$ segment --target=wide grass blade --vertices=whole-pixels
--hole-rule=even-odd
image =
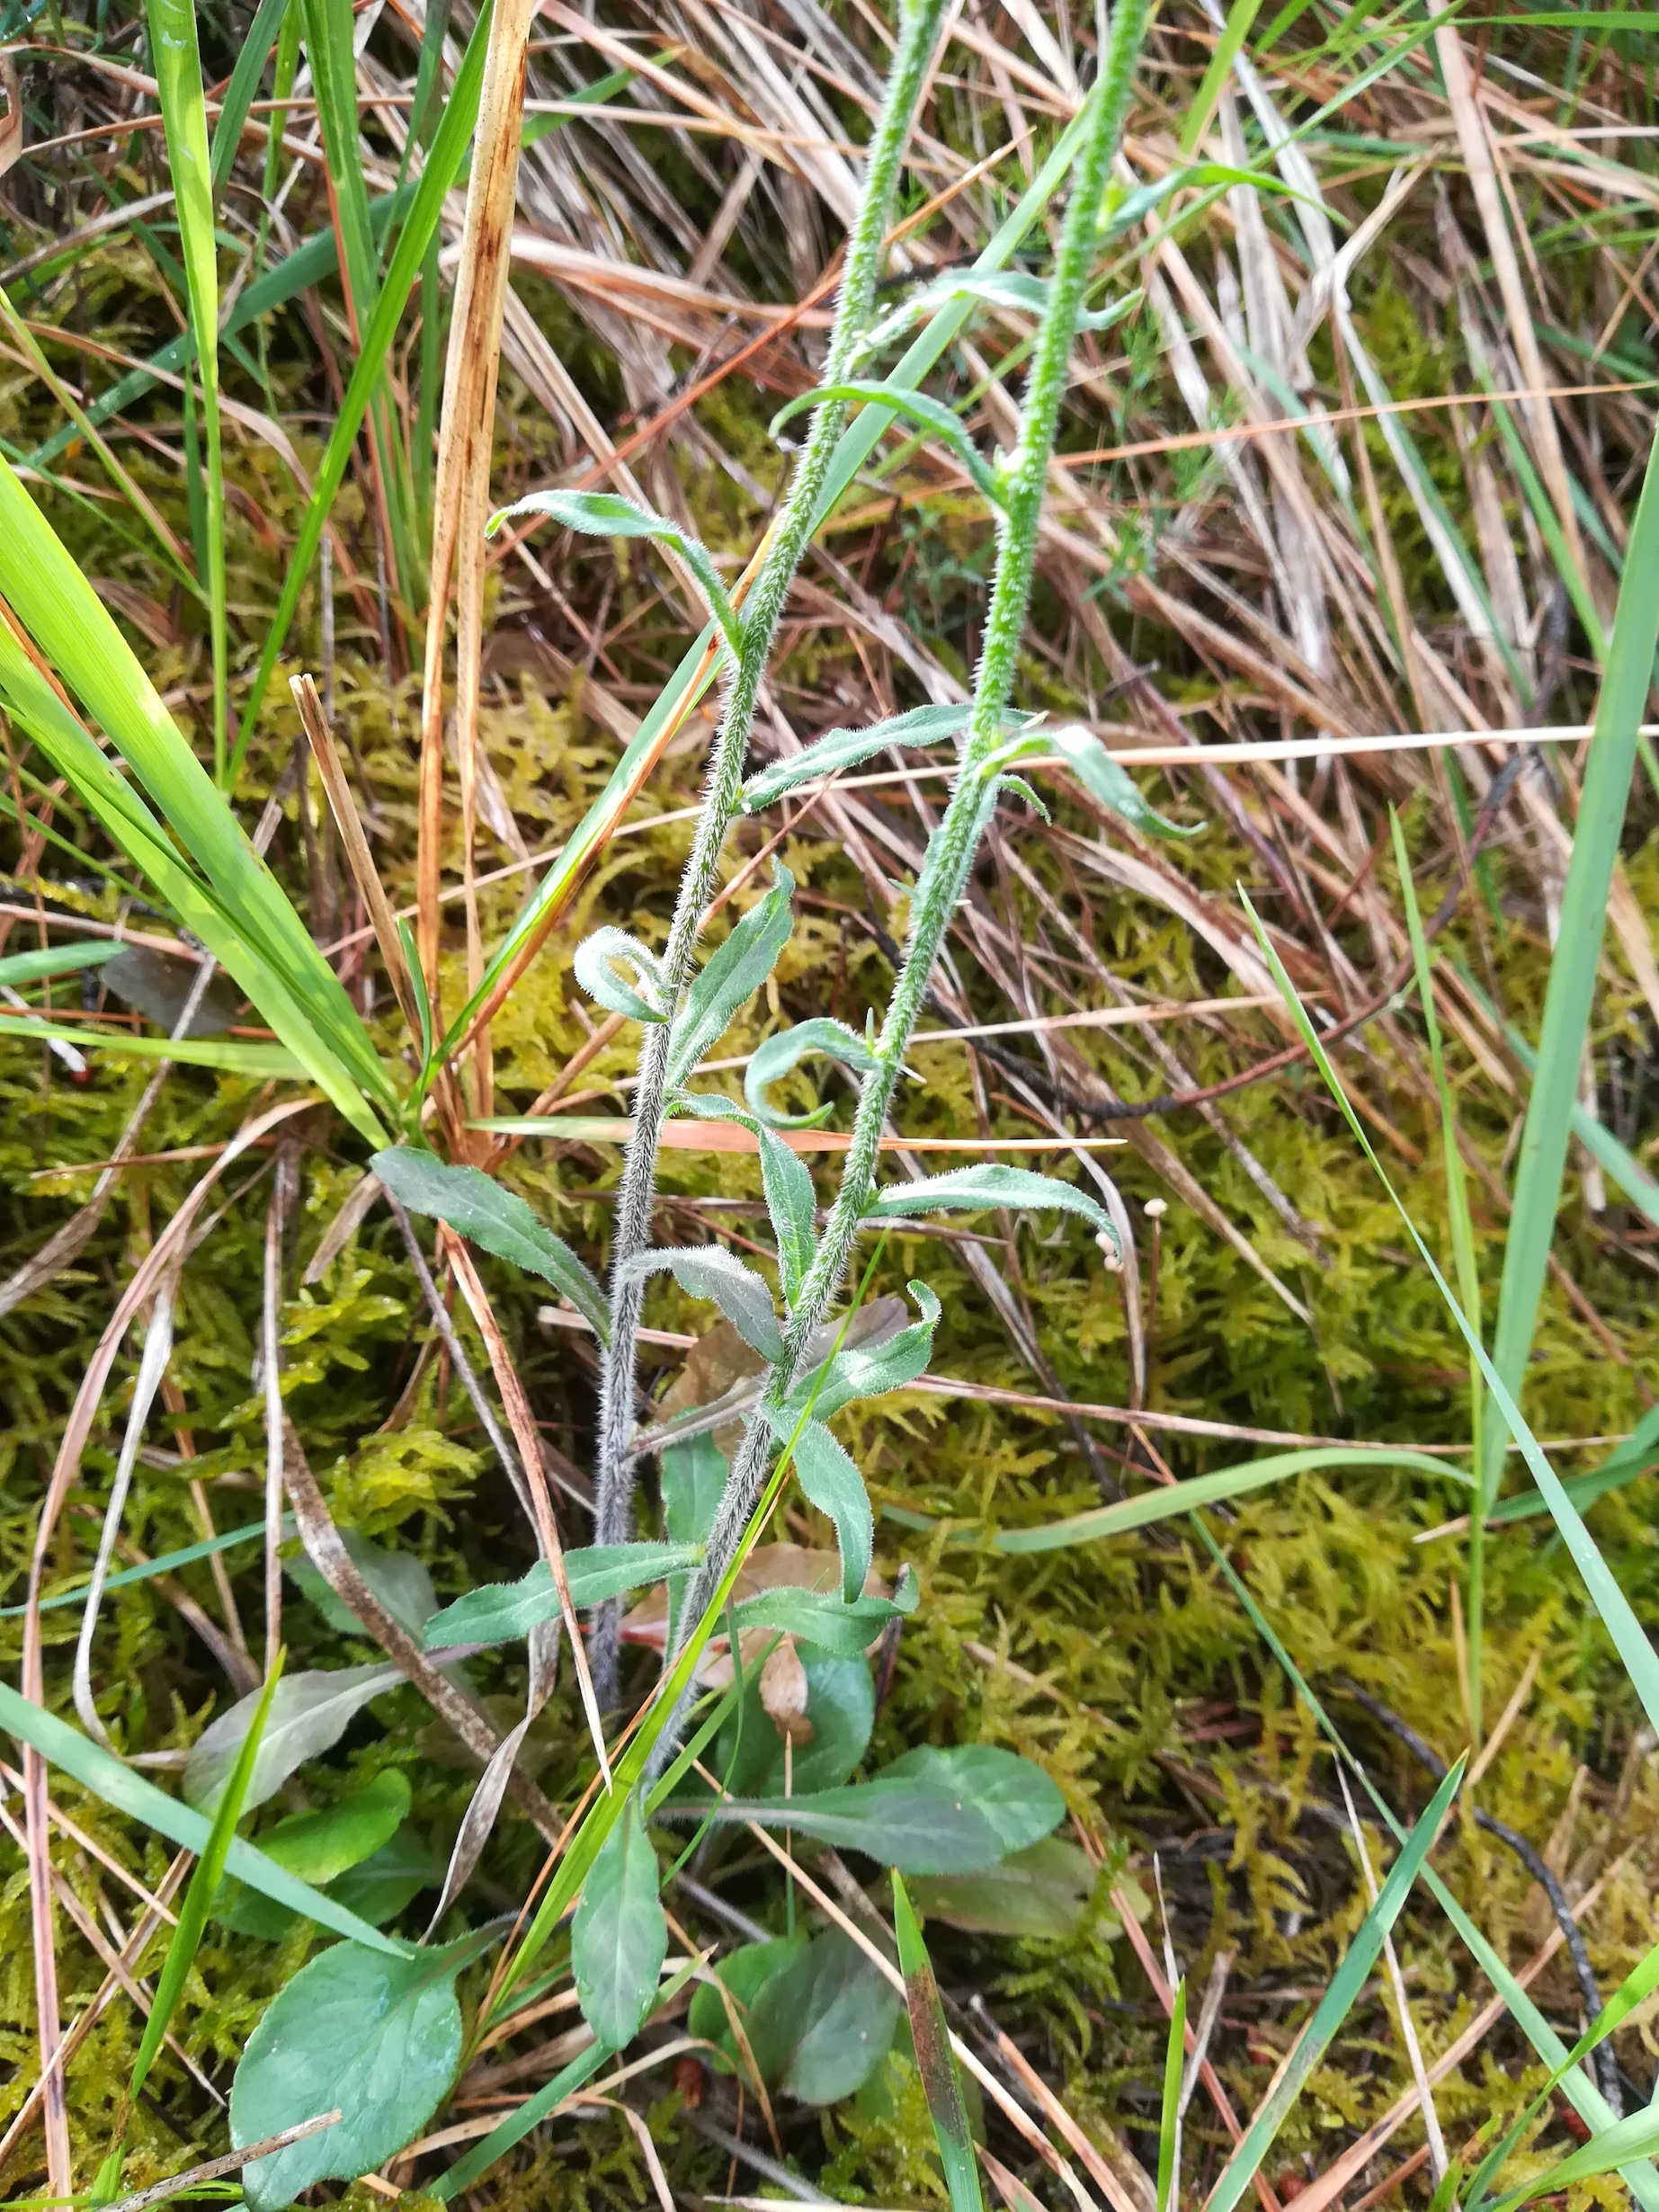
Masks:
[[[206,454],[204,545],[213,683],[213,754],[216,777],[225,775],[227,738],[227,645],[222,450],[219,396],[218,272],[213,199],[214,189],[193,0],[146,0],[152,53],[163,116],[185,272],[192,327],[196,336]]]
[[[481,9],[392,254],[361,340],[358,358],[334,420],[290,562],[283,588],[246,700],[232,772],[239,768],[293,619],[334,498],[344,478],[355,440],[383,379],[388,352],[429,243],[435,236],[444,199],[459,176],[477,117],[491,10]]]
[[[138,2098],[182,1995],[224,1875],[226,1860],[245,1803],[275,1689],[282,1672],[282,1654],[278,1651],[183,1901],[155,1990],[149,2015],[131,2071],[114,2142],[95,2182],[93,2196],[94,2207],[110,2202],[118,2192],[130,2109]]]
[[[974,2145],[950,2034],[927,1949],[901,1874],[896,1869],[892,1874],[895,1928],[917,2065],[928,2104],[953,2212],[983,2212]]]
[[[1285,2117],[1360,1993],[1460,1786],[1467,1755],[1453,1764],[1404,1845],[1307,2026],[1289,2056],[1209,2198],[1205,2212],[1231,2212],[1254,2178]]]
[[[1161,2109],[1155,2201],[1156,2212],[1169,2212],[1177,2200],[1181,2090],[1184,2065],[1187,2005],[1187,1985],[1184,1977],[1176,1984],[1169,2024]]]
[[[208,1817],[164,1792],[82,1733],[0,1681],[0,1727],[67,1774],[106,1806],[199,1855],[205,1853],[213,1827]],[[272,1902],[346,1939],[402,1957],[408,1948],[279,1865],[254,1845],[233,1837],[224,1862],[224,1872]]]
[[[1544,1010],[1535,1078],[1521,1143],[1493,1347],[1493,1362],[1508,1395],[1520,1392],[1530,1352],[1561,1191],[1598,967],[1643,713],[1659,639],[1659,449],[1651,451],[1630,536],[1580,799]],[[1503,1411],[1495,1404],[1487,1410],[1483,1457],[1497,1465],[1503,1443]]]
[[[232,975],[300,1064],[363,1136],[384,1141],[374,1107],[392,1117],[397,1096],[353,1005],[225,799],[183,736],[109,613],[7,464],[0,461],[0,588],[46,657],[91,710],[158,809],[161,821],[87,735],[4,623],[0,623],[0,702],[25,727],[54,766],[190,929]]]

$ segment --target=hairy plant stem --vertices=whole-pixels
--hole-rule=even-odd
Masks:
[[[723,710],[690,857],[684,869],[661,966],[668,1019],[647,1030],[641,1051],[630,1139],[618,1197],[611,1271],[611,1341],[602,1362],[597,1445],[596,1543],[625,1542],[630,1531],[633,1473],[629,1449],[633,1427],[637,1343],[645,1287],[628,1264],[648,1244],[661,1128],[666,1115],[671,1024],[691,978],[694,949],[702,916],[716,888],[720,853],[740,798],[754,713],[786,597],[816,526],[816,510],[847,415],[843,402],[819,406],[743,616],[741,652],[728,669]],[[870,325],[897,175],[943,12],[944,0],[911,0],[902,12],[899,39],[880,115],[867,155],[863,198],[847,242],[845,265],[823,379],[827,386],[845,380],[858,343]],[[598,1613],[591,1642],[592,1669],[602,1704],[616,1701],[619,1607],[614,1601]]]
[[[995,575],[968,735],[947,808],[913,898],[905,950],[876,1049],[876,1065],[864,1079],[838,1194],[789,1318],[781,1360],[771,1369],[760,1405],[746,1425],[701,1566],[680,1613],[682,1635],[700,1619],[740,1542],[765,1481],[776,1442],[772,1423],[795,1387],[804,1353],[840,1288],[874,1188],[880,1137],[942,937],[963,892],[996,798],[1001,772],[997,761],[1031,588],[1042,504],[1083,295],[1093,263],[1099,209],[1122,130],[1134,75],[1150,13],[1150,0],[1119,0],[1089,129],[1079,152],[1046,314],[1036,344],[1016,450],[1004,468]]]

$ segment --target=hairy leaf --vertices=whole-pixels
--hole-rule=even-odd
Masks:
[[[1035,1172],[995,1163],[983,1163],[927,1178],[884,1186],[873,1193],[869,1214],[877,1218],[896,1218],[936,1211],[976,1211],[996,1208],[1012,1210],[1066,1210],[1083,1216],[1114,1256],[1120,1256],[1118,1235],[1105,1209],[1092,1195],[1076,1186]]]
[[[815,1253],[816,1201],[811,1173],[802,1160],[774,1131],[763,1124],[755,1124],[765,1200],[777,1245],[780,1277],[786,1304],[794,1305]]]
[[[747,813],[757,813],[793,789],[861,763],[890,747],[929,746],[957,736],[968,728],[972,709],[967,704],[926,705],[862,728],[837,728],[827,733],[794,756],[777,762],[748,779],[744,787],[743,807]]]
[[[741,1008],[769,977],[793,929],[789,905],[795,879],[781,862],[774,862],[774,884],[738,922],[691,984],[673,1030],[666,1078],[671,1090],[683,1084]]]
[[[762,1277],[721,1246],[657,1248],[637,1253],[628,1265],[630,1275],[643,1276],[660,1271],[669,1271],[690,1295],[716,1303],[745,1342],[770,1361],[781,1357],[782,1346],[771,1291]]]
[[[817,1369],[802,1371],[785,1409],[793,1422],[810,1403],[814,1416],[824,1422],[850,1403],[903,1387],[926,1370],[941,1309],[938,1299],[926,1285],[914,1280],[907,1286],[923,1316],[879,1344],[846,1345],[834,1355],[821,1387],[817,1386]]]
[[[370,1165],[390,1192],[410,1210],[443,1220],[459,1235],[549,1282],[571,1301],[593,1329],[602,1345],[610,1341],[609,1307],[599,1283],[570,1247],[539,1221],[524,1200],[475,1168],[446,1165],[429,1153],[402,1147],[375,1155]]]
[[[919,429],[932,433],[951,451],[988,503],[1000,507],[1005,498],[1001,477],[975,445],[959,415],[947,405],[925,394],[881,380],[856,379],[820,388],[792,399],[772,417],[768,434],[775,438],[783,424],[796,415],[830,401],[875,403],[913,423]]]
[[[870,1046],[843,1021],[819,1016],[768,1037],[752,1056],[745,1078],[745,1095],[756,1119],[776,1129],[817,1126],[833,1110],[828,1104],[805,1115],[789,1116],[775,1110],[767,1103],[766,1091],[807,1057],[827,1057],[861,1075],[876,1066],[876,1057]]]
[[[510,1584],[488,1584],[471,1590],[433,1616],[423,1632],[425,1649],[436,1650],[463,1646],[495,1646],[525,1637],[535,1627],[560,1618],[560,1601],[548,1561],[539,1559],[523,1577]],[[573,1602],[578,1610],[588,1610],[634,1588],[694,1567],[703,1556],[700,1544],[641,1542],[578,1549],[565,1554],[565,1566]]]
[[[577,980],[588,995],[608,1011],[646,1025],[661,1025],[668,1020],[665,987],[656,956],[640,941],[618,927],[605,926],[593,932],[578,946],[572,966]],[[626,964],[634,973],[635,985],[627,984],[615,971],[618,961]]]
[[[905,1576],[896,1600],[860,1595],[849,1601],[831,1592],[785,1586],[758,1592],[736,1605],[736,1619],[739,1628],[771,1628],[810,1642],[841,1656],[860,1656],[879,1635],[888,1620],[914,1612],[920,1591],[913,1577]]]
[[[1043,746],[1062,756],[1089,794],[1138,830],[1162,838],[1190,839],[1202,834],[1202,825],[1184,826],[1173,822],[1146,803],[1128,772],[1110,755],[1098,738],[1076,726],[1066,726],[1044,733]]]
[[[873,1546],[873,1515],[861,1473],[847,1451],[820,1421],[810,1420],[795,1438],[792,1467],[808,1501],[834,1522],[843,1570],[843,1599],[849,1606],[861,1597],[870,1568]]]

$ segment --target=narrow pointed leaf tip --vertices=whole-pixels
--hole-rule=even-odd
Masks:
[[[582,2013],[602,2043],[620,2049],[638,2033],[655,1996],[666,1952],[667,1929],[659,1896],[659,1867],[635,1801],[631,1799],[602,1846],[586,1879],[572,1931],[571,1960]]]
[[[406,1147],[375,1154],[370,1165],[390,1193],[410,1210],[442,1220],[459,1235],[546,1280],[569,1299],[593,1329],[602,1344],[610,1342],[609,1305],[596,1280],[571,1248],[539,1221],[526,1202],[475,1168],[446,1165],[430,1154]]]
[[[1158,837],[1188,840],[1202,834],[1202,825],[1182,825],[1173,822],[1148,804],[1125,769],[1110,756],[1096,736],[1076,726],[1066,726],[1045,734],[1044,745],[1063,757],[1086,791],[1137,829]]]
[[[870,1045],[845,1023],[826,1016],[800,1022],[765,1039],[752,1056],[745,1078],[745,1099],[757,1120],[775,1129],[817,1126],[834,1110],[828,1103],[807,1114],[790,1116],[773,1108],[767,1101],[766,1092],[807,1057],[829,1058],[861,1076],[872,1072],[879,1063]]]
[[[716,1303],[746,1343],[770,1361],[781,1359],[783,1348],[770,1289],[763,1280],[733,1254],[718,1246],[654,1249],[637,1254],[628,1264],[629,1274],[639,1277],[667,1271],[690,1295]]]
[[[773,885],[737,923],[691,983],[673,1030],[666,1078],[671,1091],[683,1084],[748,999],[766,982],[792,932],[790,901],[795,886],[791,872],[777,861]]]
[[[948,406],[923,394],[879,380],[854,380],[820,388],[790,400],[772,420],[768,433],[776,439],[781,426],[798,414],[830,402],[865,402],[883,407],[939,439],[957,458],[981,495],[993,505],[1003,506],[1005,493],[1000,474],[977,449],[959,416]]]
[[[909,1182],[887,1185],[873,1192],[869,1215],[879,1219],[893,1219],[940,1210],[973,1211],[995,1209],[1071,1211],[1087,1219],[1115,1267],[1121,1260],[1119,1236],[1105,1209],[1085,1191],[1039,1173],[987,1162]]]
[[[528,516],[548,516],[571,531],[594,536],[650,539],[673,548],[692,573],[712,614],[735,655],[742,650],[742,625],[707,547],[668,518],[619,495],[552,489],[532,494],[494,513],[486,526],[486,536],[494,536],[505,522]]]

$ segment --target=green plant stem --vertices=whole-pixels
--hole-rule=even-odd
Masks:
[[[720,853],[739,803],[754,710],[787,595],[815,528],[819,501],[846,417],[845,403],[830,400],[815,410],[807,442],[743,616],[742,649],[727,675],[725,705],[691,851],[684,870],[661,967],[671,1019],[688,986],[700,922],[716,888]],[[629,1450],[633,1425],[637,1344],[645,1286],[629,1263],[648,1244],[661,1131],[666,1115],[671,1020],[647,1030],[641,1053],[631,1137],[619,1193],[611,1265],[611,1341],[602,1367],[598,1430],[596,1542],[626,1542],[631,1522],[633,1476]],[[863,197],[847,244],[844,272],[824,378],[826,386],[844,381],[855,347],[871,321],[896,180],[943,11],[943,0],[912,0],[902,14],[899,40],[882,108],[867,156]],[[600,1611],[592,1640],[592,1663],[602,1702],[615,1700],[619,1609],[614,1603]]]
[[[1084,291],[1094,257],[1098,210],[1121,134],[1136,67],[1150,14],[1150,0],[1119,0],[1088,132],[1079,151],[1046,316],[1034,352],[1018,445],[1006,468],[995,575],[968,736],[950,798],[914,898],[904,959],[858,1106],[840,1190],[790,1316],[781,1360],[772,1369],[761,1405],[747,1424],[699,1574],[682,1611],[687,1621],[700,1619],[742,1539],[766,1476],[772,1449],[772,1418],[787,1400],[803,1356],[843,1279],[874,1189],[879,1142],[941,942],[963,891],[995,801],[1000,774],[997,761],[1031,590],[1043,498]]]

